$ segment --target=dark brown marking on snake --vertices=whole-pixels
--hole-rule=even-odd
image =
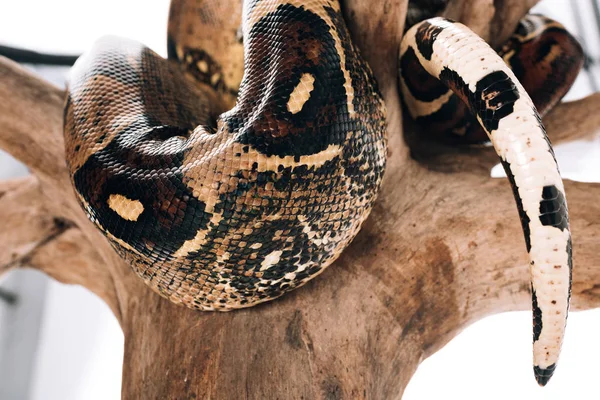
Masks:
[[[476,120],[473,119],[472,115],[467,106],[458,96],[452,95],[446,103],[437,111],[429,115],[417,117],[416,121],[423,127],[422,134],[429,138],[451,144],[459,144],[468,139],[470,143],[486,143],[489,139]],[[451,135],[439,135],[439,132],[451,132]],[[480,132],[485,136],[474,138],[476,132],[478,136]]]
[[[542,193],[542,199],[540,202],[540,206],[539,210],[540,214],[540,222],[545,226],[552,226],[563,231],[569,227],[568,213],[565,196],[556,186],[552,185],[548,186],[544,186]]]
[[[348,119],[348,112],[345,99],[344,78],[340,65],[340,56],[336,51],[334,38],[330,35],[330,29],[323,19],[312,13],[288,4],[283,4],[274,12],[257,22],[252,28],[250,34],[254,39],[248,55],[246,76],[255,76],[255,84],[241,84],[248,89],[241,93],[238,102],[251,103],[260,98],[265,111],[256,116],[247,114],[247,109],[237,108],[225,118],[232,132],[240,132],[239,142],[249,144],[263,154],[282,156],[300,156],[318,153],[331,145],[341,145],[346,139],[344,132],[357,130],[360,126],[358,121]],[[300,112],[293,114],[287,109],[287,102],[304,72],[314,76],[314,88]],[[280,69],[273,75],[274,66],[279,63],[296,66],[288,69]],[[284,51],[274,51],[282,42],[292,44]],[[275,37],[270,33],[274,30],[280,33]],[[317,58],[314,50],[320,51]]]
[[[533,340],[534,342],[538,341],[542,330],[542,312],[538,305],[536,293],[532,286],[531,290],[532,292],[532,306],[533,314],[532,312],[533,330]]]
[[[487,131],[491,132],[497,129],[500,120],[513,112],[514,108],[514,104],[520,97],[518,90],[510,77],[503,71],[495,71],[482,78],[476,85],[476,90],[474,95],[471,99],[471,107],[478,115]]]
[[[439,76],[439,80],[443,83],[455,93],[465,104],[470,105],[470,98],[472,95],[467,85],[462,78],[458,73],[452,70],[447,67],[444,67]]]
[[[382,97],[378,85],[372,70],[368,65],[362,67],[358,58],[353,55],[359,52],[355,47],[341,15],[331,7],[324,7],[328,14],[339,36],[346,55],[346,69],[350,75],[354,92],[354,99],[353,106],[358,115],[368,115],[374,121],[380,121],[378,129],[385,130],[385,114],[381,105],[374,102],[357,101],[364,97],[372,97],[374,92],[378,97]],[[357,131],[362,139],[350,139],[355,145],[344,147],[341,161],[345,176],[351,178],[354,184],[348,194],[354,198],[362,198],[365,194],[363,187],[371,187],[384,171],[384,166],[373,165],[373,173],[365,174],[360,161],[363,147],[375,145],[368,133],[369,127],[362,121],[355,125]],[[335,232],[331,233],[335,236]]]
[[[526,245],[527,250],[529,253],[531,249],[530,232],[530,228],[529,226],[530,220],[527,214],[523,208],[522,200],[518,192],[518,187],[516,184],[514,176],[511,170],[510,164],[504,161],[500,161],[506,173],[510,183],[517,206],[518,211],[524,234]]]
[[[466,84],[460,75],[446,67],[440,73],[439,79],[454,91],[469,107],[473,113],[479,116],[483,125],[488,132],[496,130],[501,119],[511,114],[514,109],[514,104],[520,97],[519,93],[514,83],[504,71],[496,71],[492,72],[480,79],[477,83],[475,92],[471,92]]]
[[[430,22],[425,22],[420,26],[415,34],[416,41],[419,51],[423,56],[427,60],[431,60],[433,52],[433,45],[438,36],[445,28],[435,25],[428,23]]]
[[[239,91],[227,87],[225,83],[223,69],[207,52],[201,49],[191,49],[185,48],[184,51],[185,55],[184,60],[181,61],[188,72],[192,74],[197,81],[205,84],[211,87],[220,93],[227,93],[236,96]]]
[[[183,175],[176,170],[182,166],[184,148],[169,154],[163,154],[159,157],[148,156],[138,150],[153,132],[147,136],[135,137],[137,132],[123,132],[107,147],[91,156],[73,177],[76,189],[82,194],[93,210],[93,217],[114,236],[130,244],[140,253],[150,255],[156,246],[163,249],[166,254],[172,254],[187,240],[192,239],[198,230],[206,227],[211,215],[204,212],[205,205],[193,197],[192,193],[183,182]],[[132,200],[139,200],[144,207],[144,211],[135,222],[125,220],[107,205],[110,194],[120,194]],[[152,172],[145,175],[144,185],[153,189],[145,191],[137,178],[146,171]],[[171,199],[167,204],[163,199]]]
[[[71,171],[76,190],[80,194],[89,217],[106,232],[116,248],[142,278],[159,293],[193,308],[210,309],[237,308],[274,298],[302,284],[322,270],[350,242],[371,207],[385,167],[385,119],[383,106],[372,74],[353,47],[340,15],[332,16],[333,27],[312,12],[286,4],[257,21],[244,38],[247,68],[234,109],[218,117],[207,93],[189,85],[180,70],[136,43],[121,40],[104,42],[79,64],[66,117],[66,141],[71,156],[76,145],[82,145],[83,156]],[[299,113],[293,114],[286,109],[289,96],[305,73],[315,77],[314,87]],[[110,195],[119,195],[144,207],[134,223],[108,207]],[[345,54],[345,64],[355,95],[351,117],[345,86],[346,80],[332,31],[339,35]],[[302,156],[313,156],[331,145],[341,150],[303,164]],[[181,50],[172,40],[169,46],[171,56]],[[200,70],[211,70],[208,64],[197,65]]]
[[[511,52],[515,52],[508,60],[509,65],[533,101],[540,115],[544,117],[547,113],[568,91],[572,85],[583,65],[584,59],[583,49],[576,39],[563,27],[558,26],[556,22],[541,16],[528,16],[521,21],[515,33],[503,47],[499,54],[504,57]],[[549,26],[539,34],[526,41],[525,38],[539,28],[539,23],[544,23]],[[541,22],[536,19],[541,18]]]
[[[439,15],[447,6],[450,0],[421,0],[417,1],[411,1],[408,3],[408,7],[405,25],[405,31],[409,29],[412,26],[424,20]]]
[[[171,35],[167,35],[167,55],[168,59],[178,60],[177,50],[176,48],[176,44],[172,36]]]
[[[437,79],[429,74],[423,67],[419,61],[413,48],[409,47],[400,59],[400,68],[401,76],[408,89],[413,96],[420,101],[429,102],[434,101],[448,92],[448,87]]]
[[[548,367],[544,369],[545,368],[541,368],[538,366],[534,366],[534,374],[537,381],[539,385],[543,386],[547,384],[550,379],[555,371],[556,367],[556,364],[553,364]]]
[[[438,94],[446,94],[448,90],[452,90],[454,94],[439,110],[429,115],[418,117],[417,122],[421,123],[424,128],[425,134],[429,136],[431,134],[440,131],[468,129],[470,125],[468,122],[472,114],[468,110],[470,95],[468,87],[459,75],[455,72],[445,68],[441,73],[439,79],[437,79],[428,74],[424,75],[420,74],[418,79],[421,84],[425,83],[426,87],[432,86],[434,80],[439,86],[435,86],[428,96],[428,98],[439,98]],[[412,94],[420,100],[423,93],[419,93],[415,90]],[[405,78],[413,81],[411,69],[405,69],[411,74]],[[417,60],[420,69],[426,72]],[[413,51],[411,47],[406,53]],[[463,114],[459,110],[466,110]],[[417,84],[417,81],[415,81],[414,88]],[[443,87],[444,93],[441,92]],[[460,133],[465,134],[467,131]]]

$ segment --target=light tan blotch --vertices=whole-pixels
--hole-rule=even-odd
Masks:
[[[311,93],[314,89],[314,83],[315,79],[313,75],[309,73],[304,73],[301,77],[299,84],[295,87],[290,96],[290,98],[287,104],[287,108],[293,115],[301,111],[304,105],[309,98]]]
[[[268,269],[279,262],[282,254],[282,251],[273,251],[265,257],[261,264],[260,272]]]
[[[122,218],[129,221],[137,221],[137,220],[144,210],[144,206],[142,204],[139,200],[132,200],[122,195],[118,194],[111,194],[107,202],[109,207],[114,211]]]
[[[196,63],[198,69],[203,73],[208,73],[209,69],[208,63],[206,61],[202,60]]]

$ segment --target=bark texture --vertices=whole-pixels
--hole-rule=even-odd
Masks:
[[[396,57],[408,8],[407,0],[345,0],[343,5],[354,39],[375,71],[389,110],[389,162],[382,190],[372,214],[355,240],[334,265],[304,287],[274,302],[230,313],[201,313],[171,304],[148,289],[115,254],[107,242],[82,213],[70,186],[64,161],[62,130],[63,93],[7,60],[0,59],[0,146],[25,163],[33,173],[28,178],[0,183],[0,272],[25,267],[40,269],[59,281],[83,285],[105,300],[117,316],[125,335],[123,398],[211,398],[398,399],[421,361],[439,349],[468,325],[484,316],[504,311],[530,309],[529,278],[526,251],[510,186],[503,180],[490,179],[489,170],[498,160],[488,149],[457,149],[420,141],[413,126],[403,119],[397,85]],[[571,213],[575,260],[572,305],[577,310],[600,306],[600,253],[595,251],[600,233],[600,184],[565,182]],[[410,16],[444,14],[466,22],[487,38],[506,38],[518,21],[536,1],[414,0]],[[579,101],[561,105],[546,119],[549,135],[558,142],[594,137],[600,127],[598,94]]]

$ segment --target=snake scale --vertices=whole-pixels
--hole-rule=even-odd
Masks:
[[[110,38],[102,40],[76,63],[71,75],[66,110],[65,134],[68,162],[77,194],[91,220],[106,234],[115,248],[154,289],[170,299],[201,310],[228,309],[250,306],[276,297],[308,281],[336,259],[358,231],[371,208],[381,182],[385,164],[385,109],[371,72],[350,41],[337,1],[261,1],[244,1],[243,39],[245,50],[245,70],[235,106],[224,113],[212,94],[195,89],[174,67],[147,48],[127,40]]]
[[[399,65],[410,68],[417,76],[422,74],[421,69],[442,82],[431,85],[420,85],[418,80],[401,70],[400,86],[411,114],[416,117],[427,116],[435,120],[435,114],[448,105],[452,106],[452,93],[466,105],[493,145],[512,186],[523,229],[530,261],[533,314],[533,337],[534,373],[539,385],[545,385],[554,372],[563,339],[571,292],[572,268],[572,248],[567,205],[562,181],[553,151],[535,105],[513,72],[501,57],[497,54],[478,36],[461,24],[435,17],[415,25],[407,33],[401,45]],[[536,31],[534,22],[532,31]]]
[[[371,210],[381,184],[386,162],[386,110],[372,73],[352,43],[337,0],[245,0],[242,33],[244,65],[239,88],[231,84],[241,69],[227,64],[229,55],[186,47],[170,36],[168,61],[137,42],[113,37],[103,38],[75,63],[70,77],[64,117],[67,162],[75,192],[86,214],[145,283],[168,300],[201,310],[227,310],[251,306],[275,298],[306,283],[334,261],[357,234]],[[453,90],[476,116],[494,145],[513,186],[531,260],[534,313],[534,359],[537,381],[545,385],[553,371],[562,340],[570,292],[571,244],[564,190],[551,147],[531,99],[502,59],[464,26],[438,18],[421,22],[407,32],[400,48],[401,84],[410,109],[417,113],[437,98],[418,99],[424,92],[410,86],[405,67],[425,70]],[[201,14],[198,21],[209,33],[215,31]]]

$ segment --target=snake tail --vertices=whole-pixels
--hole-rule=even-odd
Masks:
[[[563,340],[569,306],[572,268],[571,237],[565,192],[552,147],[547,137],[539,115],[530,97],[501,57],[482,39],[464,25],[438,17],[424,21],[412,27],[403,38],[400,51],[400,64],[422,69],[446,85],[467,105],[491,140],[512,186],[523,230],[530,263],[533,316],[533,358],[535,378],[540,385],[545,385],[554,372]],[[401,90],[416,99],[420,93],[411,92],[412,88],[401,81]],[[423,103],[408,105],[414,108],[428,105]]]

